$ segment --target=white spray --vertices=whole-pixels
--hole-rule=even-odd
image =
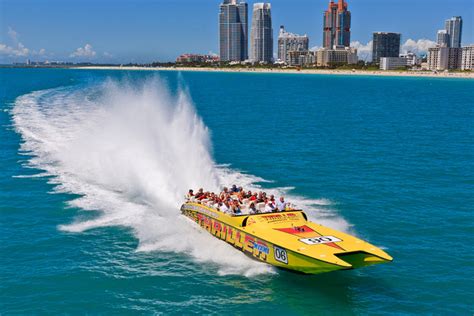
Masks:
[[[109,81],[98,85],[63,88],[35,92],[18,98],[12,112],[15,125],[24,140],[21,150],[34,155],[28,162],[31,167],[45,170],[45,175],[52,175],[56,191],[80,194],[80,198],[71,201],[70,205],[87,210],[100,210],[101,215],[91,220],[77,221],[59,228],[66,231],[79,232],[97,227],[112,226],[131,227],[139,242],[139,251],[171,251],[188,253],[197,260],[217,263],[221,274],[236,273],[247,275],[273,271],[270,267],[254,261],[195,227],[180,215],[179,208],[184,193],[190,188],[204,187],[210,190],[218,190],[221,184],[235,183],[246,187],[259,188],[255,183],[264,180],[259,178],[232,170],[225,166],[216,166],[210,154],[211,145],[208,130],[196,113],[188,95],[180,89],[174,97],[161,80],[154,78],[138,86],[126,83]],[[319,221],[341,229],[347,229],[347,223],[332,212],[326,213],[320,211]],[[328,204],[325,200],[310,200],[293,197],[296,202],[314,214],[315,205]],[[286,189],[273,189],[274,194],[282,194]]]

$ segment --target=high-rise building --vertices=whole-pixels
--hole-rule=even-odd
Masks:
[[[381,57],[399,57],[400,51],[400,47],[401,33],[376,32],[373,34],[372,61],[379,65]]]
[[[341,45],[346,47],[350,46],[350,37],[351,17],[351,13],[347,10],[348,4],[343,0],[338,0],[337,4],[332,0],[331,0],[329,4],[328,9],[324,12],[323,23],[323,47],[332,49],[334,45],[341,46]]]
[[[307,35],[299,35],[295,34],[285,31],[284,26],[280,26],[280,31],[278,37],[278,59],[288,64],[289,64],[289,52],[303,52],[308,51],[309,40]]]
[[[459,48],[461,47],[462,29],[462,19],[459,15],[445,21],[445,28],[447,32],[449,35],[449,43],[448,47]]]
[[[242,61],[248,59],[248,8],[247,3],[243,2],[237,3],[236,0],[225,0],[221,5],[220,3],[219,22],[219,31],[220,57],[221,61]]]
[[[437,43],[439,46],[448,47],[450,46],[449,34],[448,33],[446,30],[439,30],[437,33]]]
[[[251,31],[250,56],[250,60],[253,62],[271,62],[273,58],[273,35],[271,13],[271,3],[255,3],[253,7],[253,14]]]

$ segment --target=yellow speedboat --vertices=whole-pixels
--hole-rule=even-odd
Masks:
[[[379,248],[355,237],[326,227],[307,220],[306,214],[300,210],[291,210],[279,212],[233,216],[200,203],[188,201],[182,205],[181,210],[183,214],[191,219],[214,236],[232,245],[246,254],[256,259],[278,267],[308,274],[315,274],[333,271],[357,268],[379,263],[392,261],[392,257]]]

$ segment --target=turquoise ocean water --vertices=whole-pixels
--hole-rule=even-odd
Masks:
[[[474,186],[474,81],[458,79],[392,78],[312,75],[174,72],[22,69],[0,69],[0,314],[108,314],[112,313],[169,314],[244,314],[269,313],[285,315],[380,314],[474,314],[473,198]],[[309,276],[278,270],[256,262],[207,234],[179,215],[180,200],[188,186],[213,188],[232,183],[270,190],[305,208],[312,220],[352,233],[384,249],[394,257],[393,263],[356,270]]]

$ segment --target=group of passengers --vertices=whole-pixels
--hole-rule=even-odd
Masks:
[[[248,209],[248,214],[270,213],[287,210],[291,207],[285,200],[283,196],[276,200],[274,195],[267,196],[266,192],[253,192],[249,190],[246,192],[243,188],[233,185],[229,190],[226,186],[219,194],[212,192],[205,192],[201,187],[196,194],[191,188],[185,198],[189,200],[208,205],[222,212],[234,215],[242,215],[244,209]]]

